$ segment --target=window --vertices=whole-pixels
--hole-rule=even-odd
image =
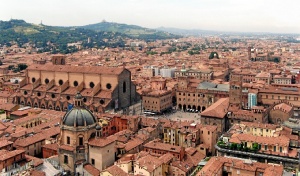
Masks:
[[[79,145],[83,145],[83,137],[79,137]]]
[[[95,86],[93,82],[90,82],[89,86],[91,87],[89,88],[94,88],[94,86]]]
[[[75,87],[78,86],[78,82],[76,81],[74,81],[73,84]]]
[[[274,152],[276,152],[276,146],[274,146],[273,149]]]
[[[104,104],[104,100],[102,98],[100,101],[100,104]]]
[[[106,86],[107,89],[111,89],[111,87],[112,87],[110,83],[107,83]]]
[[[45,84],[48,84],[49,83],[49,79],[46,78],[45,80]]]
[[[68,156],[66,155],[64,155],[64,164],[68,164]]]
[[[70,144],[70,138],[71,137],[67,136],[67,144]]]
[[[36,80],[33,76],[32,81],[33,84]]]
[[[95,159],[91,159],[91,164],[94,165],[95,165]]]
[[[58,85],[63,85],[64,82],[62,82],[64,81],[60,79],[58,83],[60,84]]]
[[[266,151],[268,147],[269,146],[265,145],[265,149]]]
[[[280,152],[282,152],[282,147],[280,147]]]
[[[124,80],[123,85],[123,93],[126,93],[126,82]]]

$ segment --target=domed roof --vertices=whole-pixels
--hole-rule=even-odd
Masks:
[[[96,130],[101,130],[101,126],[97,125],[96,128]]]
[[[79,93],[81,92],[77,92],[76,96],[75,94],[75,99],[82,99],[83,98],[81,94]]]
[[[91,125],[96,124],[96,119],[90,111],[84,108],[78,107],[73,107],[70,111],[66,113],[62,120],[62,124],[67,126],[78,127],[88,126]]]

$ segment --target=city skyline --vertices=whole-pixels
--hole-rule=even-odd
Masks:
[[[297,9],[300,4],[300,2],[289,0],[284,2],[277,0],[274,1],[268,0],[261,1],[255,0],[248,2],[237,0],[198,0],[200,1],[192,0],[185,1],[173,0],[165,0],[161,1],[155,0],[151,1],[141,0],[124,0],[100,1],[90,0],[84,1],[78,0],[72,1],[68,0],[62,1],[55,0],[51,1],[39,1],[35,0],[21,1],[14,0],[5,2],[5,5],[0,7],[0,20],[22,19],[30,23],[38,24],[42,21],[44,25],[59,26],[78,26],[96,23],[100,22],[104,20],[112,22],[138,25],[149,28],[170,27],[184,29],[197,29],[223,31],[242,32],[261,32],[284,33],[299,33],[300,29],[300,25],[296,20],[300,13]]]

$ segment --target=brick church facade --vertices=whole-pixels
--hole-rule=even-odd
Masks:
[[[124,68],[114,68],[95,66],[80,66],[64,65],[65,61],[61,60],[60,62],[54,62],[51,64],[40,65],[38,64],[34,64],[28,67],[26,71],[26,77],[20,84],[20,91],[14,99],[14,103],[21,104],[21,105],[47,109],[51,109],[61,111],[66,111],[68,108],[68,104],[72,104],[74,96],[79,91],[83,97],[84,106],[93,112],[103,112],[110,109],[122,109],[127,107],[134,103],[137,99],[136,89],[135,85],[131,82],[131,75],[130,71]],[[52,58],[56,60],[58,58]]]

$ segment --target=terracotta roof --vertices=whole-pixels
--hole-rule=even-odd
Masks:
[[[42,134],[38,134],[36,135],[35,135],[25,138],[20,139],[20,138],[15,141],[14,146],[15,147],[26,147],[30,145],[38,142],[41,141],[45,140],[47,138]]]
[[[281,165],[277,165],[264,163],[256,162],[249,161],[249,165],[245,160],[232,158],[222,157],[212,157],[202,169],[198,172],[197,176],[207,176],[216,175],[220,170],[222,171],[224,166],[231,167],[237,169],[238,169],[242,172],[243,171],[257,172],[255,171],[260,170],[264,173],[262,174],[270,176],[277,175],[282,175],[283,173],[283,166]],[[276,171],[275,175],[274,172],[272,171]],[[273,173],[272,175],[268,174]]]
[[[5,111],[10,111],[17,106],[18,106],[18,105],[10,103],[6,103],[4,104],[0,104],[0,109],[7,110]]]
[[[1,140],[0,143],[0,148],[6,147],[7,146],[13,144],[13,142],[6,140]]]
[[[103,171],[102,170],[102,174],[104,172],[109,172],[111,175],[116,176],[128,176],[128,174],[122,170],[122,169],[115,165],[113,165],[109,167]]]
[[[49,65],[32,64],[26,69],[29,70],[48,71],[62,72],[77,73],[81,73],[104,74],[108,74],[119,75],[122,71],[123,73],[124,68],[120,67],[111,67],[93,66],[78,66],[60,65],[53,65],[47,64]]]
[[[130,151],[130,150],[134,149],[134,148],[142,145],[144,141],[138,138],[136,138],[129,140],[125,145],[125,149],[126,151]]]
[[[171,161],[172,160],[174,160],[172,159],[176,157],[174,156],[170,153],[167,153],[159,157],[159,161],[160,160],[165,164]]]
[[[4,161],[15,156],[21,154],[26,152],[23,150],[16,150],[10,151],[4,150],[0,150],[0,161]]]
[[[9,91],[0,91],[0,97],[7,98],[12,95]]]
[[[288,113],[292,110],[293,106],[289,105],[285,103],[281,103],[277,105],[275,105],[273,109],[276,110],[277,109],[282,111]]]
[[[52,150],[57,151],[59,146],[58,145],[57,143],[52,143],[54,144],[46,144],[41,147]]]
[[[153,140],[143,146],[145,147],[153,149],[156,149],[166,151],[170,151],[176,153],[180,153],[180,152],[182,148],[181,146],[175,146],[170,144],[154,141],[156,140]]]
[[[100,175],[100,171],[92,165],[90,164],[86,164],[85,166],[84,164],[84,169],[91,175],[95,176],[99,176]]]
[[[29,162],[29,161],[33,161],[33,165],[36,167],[42,164],[43,164],[44,161],[42,159],[35,157],[27,155],[25,155],[26,160]]]
[[[110,137],[106,138],[93,138],[89,140],[88,144],[93,146],[102,147],[106,146],[114,142],[115,141],[114,138]]]
[[[39,171],[34,169],[30,171],[30,176],[46,176],[46,173],[42,171]]]
[[[76,149],[72,146],[66,145],[62,145],[58,147],[60,148],[59,149],[67,150],[68,151],[72,151]]]
[[[235,133],[235,135],[234,133],[230,139],[230,142],[241,143],[242,141],[245,142],[249,141],[250,142],[256,142],[256,143],[264,145],[264,144],[271,145],[277,145],[287,147],[289,146],[290,139],[285,136],[271,137],[255,136],[251,134],[241,134]]]
[[[210,106],[202,112],[201,111],[201,116],[215,117],[218,118],[224,118],[224,117],[227,113],[228,108],[229,104],[229,98],[220,98],[219,100]]]
[[[157,158],[151,155],[147,155],[143,157],[142,157],[137,160],[136,164],[140,166],[138,167],[141,167],[151,173],[152,172],[157,168],[163,164],[163,162]]]

